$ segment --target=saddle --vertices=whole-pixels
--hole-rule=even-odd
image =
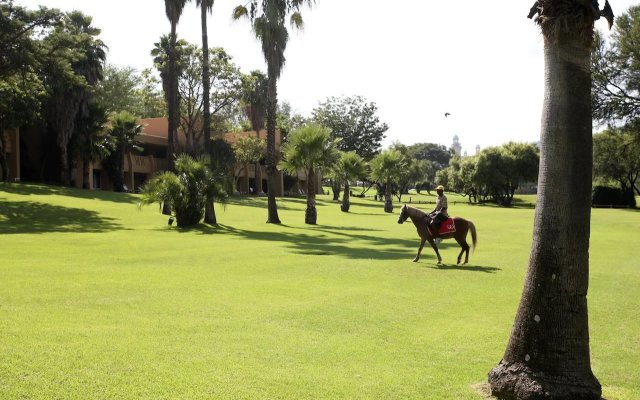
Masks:
[[[455,225],[453,218],[449,217],[446,220],[442,221],[442,222],[439,227],[437,232],[434,234],[433,230],[430,226],[429,228],[431,232],[435,237],[453,233],[456,232]]]

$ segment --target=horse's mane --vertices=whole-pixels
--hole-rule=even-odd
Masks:
[[[404,205],[407,207],[410,217],[412,214],[412,216],[421,218],[426,216],[428,214],[420,209]]]

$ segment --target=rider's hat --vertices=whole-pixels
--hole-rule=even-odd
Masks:
[[[442,185],[438,185],[436,188],[436,191],[440,190],[444,191],[444,187]]]

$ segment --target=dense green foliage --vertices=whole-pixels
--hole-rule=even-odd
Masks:
[[[339,149],[343,151],[354,151],[366,160],[371,160],[380,150],[382,141],[388,128],[386,123],[381,122],[377,114],[377,105],[373,102],[367,102],[363,96],[353,96],[351,97],[330,97],[312,111],[312,117],[314,121],[330,129],[333,138],[340,138]]]
[[[436,177],[436,181],[452,190],[469,196],[469,200],[479,201],[490,201],[505,206],[512,205],[515,192],[523,182],[535,182],[538,176],[539,154],[537,147],[531,144],[517,143],[511,142],[498,147],[491,147],[484,149],[476,156],[461,158],[457,157],[452,160],[448,168],[439,172]]]
[[[212,202],[215,197],[224,198],[225,194],[221,186],[215,181],[210,169],[202,160],[197,160],[186,154],[181,154],[176,159],[175,164],[176,172],[163,172],[155,176],[146,183],[142,189],[141,205],[157,203],[159,204],[170,203],[175,215],[177,225],[181,227],[195,225],[203,219],[206,202]]]
[[[640,196],[640,184],[637,182],[640,177],[640,127],[637,122],[618,129],[611,128],[593,136],[594,156],[594,177],[605,183],[614,182],[618,185],[621,191],[628,198],[633,199],[634,192]]]
[[[224,223],[216,228],[203,225],[188,230],[169,226],[154,206],[135,210],[139,195],[70,189],[40,185],[0,185],[0,230],[3,236],[0,295],[0,398],[41,400],[57,398],[182,399],[240,399],[273,398],[478,400],[474,385],[486,381],[486,373],[500,359],[511,328],[524,277],[531,239],[533,209],[468,206],[463,198],[448,193],[451,211],[474,221],[478,229],[479,245],[466,267],[455,266],[458,246],[447,240],[440,245],[445,265],[436,268],[433,252],[425,249],[421,263],[411,263],[419,242],[413,226],[396,224],[397,216],[386,214],[372,198],[353,198],[349,214],[341,213],[328,196],[317,196],[323,225],[306,226],[300,217],[306,205],[298,199],[281,199],[284,225],[264,224],[265,198],[232,198],[226,206],[215,206]],[[640,273],[634,255],[640,219],[638,211],[595,209],[592,216],[589,303],[592,365],[603,385],[603,397],[612,400],[640,399],[639,298]],[[433,196],[411,194],[414,201],[435,201]],[[516,205],[533,200],[516,197]],[[433,204],[413,204],[426,210]]]

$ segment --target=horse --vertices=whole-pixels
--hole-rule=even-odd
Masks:
[[[397,224],[403,224],[409,217],[414,224],[421,239],[420,247],[416,256],[412,262],[417,262],[420,258],[421,252],[426,241],[428,241],[436,253],[438,260],[438,265],[442,265],[442,259],[436,244],[434,241],[434,237],[428,227],[428,214],[421,210],[405,205],[401,209]],[[467,220],[460,217],[453,217],[455,228],[455,232],[437,236],[438,237],[444,239],[454,238],[462,248],[456,261],[460,265],[462,254],[466,252],[464,264],[468,264],[469,253],[470,247],[465,239],[469,230],[471,233],[473,248],[476,248],[477,236],[475,226],[472,221]]]

